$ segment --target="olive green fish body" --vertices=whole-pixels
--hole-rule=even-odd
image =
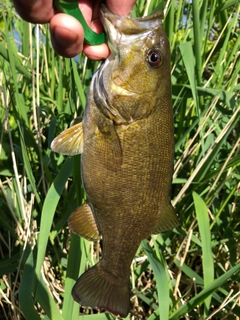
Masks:
[[[162,26],[162,14],[158,13],[148,17],[135,19],[118,17],[110,13],[104,6],[102,14],[104,27],[109,37],[109,44],[114,57],[107,60],[93,78],[82,124],[78,124],[68,129],[57,138],[57,143],[53,144],[53,150],[72,155],[77,151],[82,153],[82,176],[87,197],[87,202],[70,216],[69,223],[70,230],[81,235],[90,240],[96,240],[102,237],[103,247],[103,256],[99,263],[80,276],[73,289],[74,299],[83,305],[104,308],[125,318],[129,311],[130,288],[129,277],[129,268],[140,241],[152,234],[169,229],[179,225],[170,202],[170,191],[172,178],[174,141],[173,136],[173,118],[171,102],[170,53],[168,41]]]
[[[170,192],[173,154],[173,137],[171,116],[161,113],[159,108],[155,108],[151,115],[132,123],[126,128],[116,128],[109,119],[105,119],[106,125],[102,124],[104,132],[100,132],[99,127],[95,127],[99,134],[89,134],[94,127],[94,123],[100,115],[98,109],[93,108],[91,103],[92,117],[92,122],[88,122],[89,128],[83,123],[83,129],[86,133],[84,143],[85,151],[82,155],[83,180],[88,200],[92,205],[99,230],[103,238],[104,248],[104,256],[113,262],[118,254],[120,260],[126,261],[130,264],[140,241],[150,235],[170,204]],[[170,227],[165,220],[162,227],[162,232]],[[112,248],[108,250],[108,242],[112,244]],[[117,265],[116,273],[119,273],[119,265]],[[161,139],[162,134],[165,138]]]

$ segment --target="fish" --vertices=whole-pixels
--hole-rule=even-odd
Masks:
[[[170,50],[168,40],[162,24],[163,15],[162,11],[140,18],[122,17],[114,15],[102,4],[101,11],[101,19],[108,38],[111,54],[92,77],[82,122],[78,120],[53,140],[51,147],[53,151],[70,156],[81,153],[81,173],[87,200],[71,214],[68,221],[70,231],[92,241],[102,240],[102,257],[98,263],[83,273],[76,282],[72,290],[72,296],[79,304],[95,308],[105,309],[113,314],[125,318],[130,311],[130,266],[141,241],[155,234],[177,227],[180,224],[172,206],[170,197],[173,171],[174,151],[173,114],[171,96]]]

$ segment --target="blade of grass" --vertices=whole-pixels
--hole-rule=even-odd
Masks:
[[[33,250],[29,249],[30,252],[25,264],[23,273],[20,286],[19,289],[19,301],[21,309],[24,315],[26,320],[40,320],[40,317],[34,307],[34,304],[32,294],[32,287],[31,285],[33,282],[35,271],[34,255]]]
[[[61,320],[69,319],[67,318],[64,319],[57,305],[49,291],[42,277],[38,284],[36,295],[36,301],[40,304],[42,308],[49,318],[50,320],[54,319]],[[33,320],[30,318],[26,320]]]
[[[221,11],[225,10],[231,6],[239,4],[239,1],[237,0],[227,0],[223,3],[222,3],[216,8],[215,13],[216,14],[217,14]]]
[[[65,285],[65,289],[63,305],[62,312],[65,319],[69,319],[75,320],[79,313],[79,304],[75,302],[71,294],[72,288],[80,273],[80,275],[86,270],[87,262],[87,257],[89,256],[90,246],[90,242],[76,235],[72,234],[71,237],[71,243],[69,251],[67,271]],[[81,166],[80,155],[74,157],[74,168],[75,190],[78,205],[81,205],[83,202],[83,197],[84,197],[82,184],[81,171]]]
[[[185,42],[187,43],[181,43],[179,46],[179,47],[186,70],[192,93],[196,108],[197,108],[196,111],[197,115],[199,115],[199,102],[196,87],[195,72],[194,74],[195,66],[195,60],[191,44],[190,42]]]
[[[167,8],[167,14],[165,15],[164,22],[164,28],[168,37],[169,41],[169,42],[171,45],[173,41],[172,40],[174,33],[174,27],[176,26],[174,16],[175,4],[175,0],[168,2],[170,3],[168,7]]]
[[[212,251],[211,238],[211,231],[210,227],[208,211],[207,207],[205,203],[202,199],[197,193],[193,192],[194,206],[195,206],[196,216],[197,217],[200,234],[202,245],[202,261],[204,280],[204,289],[214,281],[214,264]],[[210,307],[211,301],[211,295],[205,299],[205,306],[207,310],[204,315],[206,316]]]
[[[168,279],[166,271],[166,264],[163,259],[160,258],[160,253],[158,248],[156,248],[156,241],[152,237],[154,244],[154,250],[150,247],[149,243],[145,240],[143,240],[141,244],[148,257],[150,263],[153,270],[154,274],[157,284],[157,290],[159,306],[159,311],[160,319],[163,320],[168,320],[169,316],[170,301],[169,292]]]
[[[89,251],[89,242],[78,236],[72,234],[71,239],[71,244],[69,252],[68,260],[68,264],[65,284],[65,288],[63,306],[62,311],[64,319],[72,319],[72,320],[76,319],[79,313],[79,304],[75,302],[71,294],[72,289],[74,284],[78,277],[79,273],[81,274],[85,271],[87,259],[86,258]]]
[[[235,19],[237,19],[237,17],[236,16],[234,20],[232,15],[230,15],[223,29],[224,33],[223,32],[224,37],[221,38],[219,46],[220,45],[221,46],[220,50],[218,53],[218,57],[217,61],[215,65],[215,71],[211,80],[211,83],[216,84],[216,87],[220,89],[222,88],[223,79],[225,75],[225,64],[224,62],[228,52],[227,47],[228,47],[232,31],[232,26],[236,24]]]
[[[72,58],[71,63],[71,64],[73,71],[74,81],[75,81],[77,92],[78,90],[78,95],[79,95],[82,106],[86,107],[85,106],[86,102],[85,92],[84,94],[82,83],[79,74],[77,70],[77,67],[75,62]],[[87,59],[86,57],[85,59]]]
[[[202,53],[201,46],[203,35],[202,33],[201,35],[201,31],[203,31],[203,25],[201,29],[199,12],[200,10],[199,5],[200,5],[198,0],[194,0],[192,1],[192,5],[193,11],[192,9],[193,15],[193,28],[194,40],[193,51],[195,59],[195,66],[197,83],[200,87],[202,80],[202,60],[201,55]],[[203,23],[205,23],[205,20],[203,20]]]
[[[53,219],[56,208],[61,195],[64,189],[65,184],[71,173],[73,168],[73,158],[67,158],[57,176],[51,186],[48,192],[45,200],[43,206],[41,219],[40,226],[40,231],[38,239],[38,248],[36,266],[36,275],[37,279],[41,279],[40,275],[48,240]],[[38,285],[36,282],[35,287],[35,293]]]

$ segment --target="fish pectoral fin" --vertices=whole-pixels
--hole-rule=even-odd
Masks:
[[[70,231],[80,236],[81,236],[90,241],[96,241],[100,239],[101,238],[95,219],[92,211],[90,207],[87,203],[85,203],[76,209],[70,216],[68,222],[68,224]]]
[[[75,155],[80,154],[83,152],[83,131],[82,122],[81,122],[72,126],[65,130],[61,133],[52,141],[51,145],[51,149],[55,152],[65,155],[71,156]]]
[[[160,214],[160,218],[158,222],[154,228],[152,232],[152,234],[158,234],[158,233],[172,229],[180,225],[180,223],[174,211],[174,209],[170,203]]]

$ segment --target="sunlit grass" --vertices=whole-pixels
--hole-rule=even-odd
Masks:
[[[182,223],[181,227],[143,241],[137,252],[131,268],[132,300],[132,311],[127,319],[162,319],[238,319],[240,315],[239,299],[240,241],[240,89],[239,81],[240,67],[240,27],[239,23],[240,7],[237,0],[222,1],[214,0],[209,7],[207,1],[170,0],[165,2],[165,15],[164,26],[170,40],[172,59],[172,78],[175,136],[175,166],[172,193],[173,204]],[[1,120],[0,141],[0,308],[2,319],[66,319],[87,319],[91,320],[114,319],[111,315],[84,307],[80,307],[72,300],[71,289],[78,275],[98,261],[101,250],[100,246],[68,233],[67,222],[68,216],[83,200],[85,195],[81,183],[79,156],[68,158],[52,153],[49,147],[53,138],[69,125],[73,118],[82,115],[91,78],[99,63],[87,59],[81,54],[75,60],[58,57],[53,51],[47,26],[34,26],[19,19],[9,1],[0,1],[0,116]],[[138,0],[133,15],[142,15],[152,11],[161,1],[150,1]]]

